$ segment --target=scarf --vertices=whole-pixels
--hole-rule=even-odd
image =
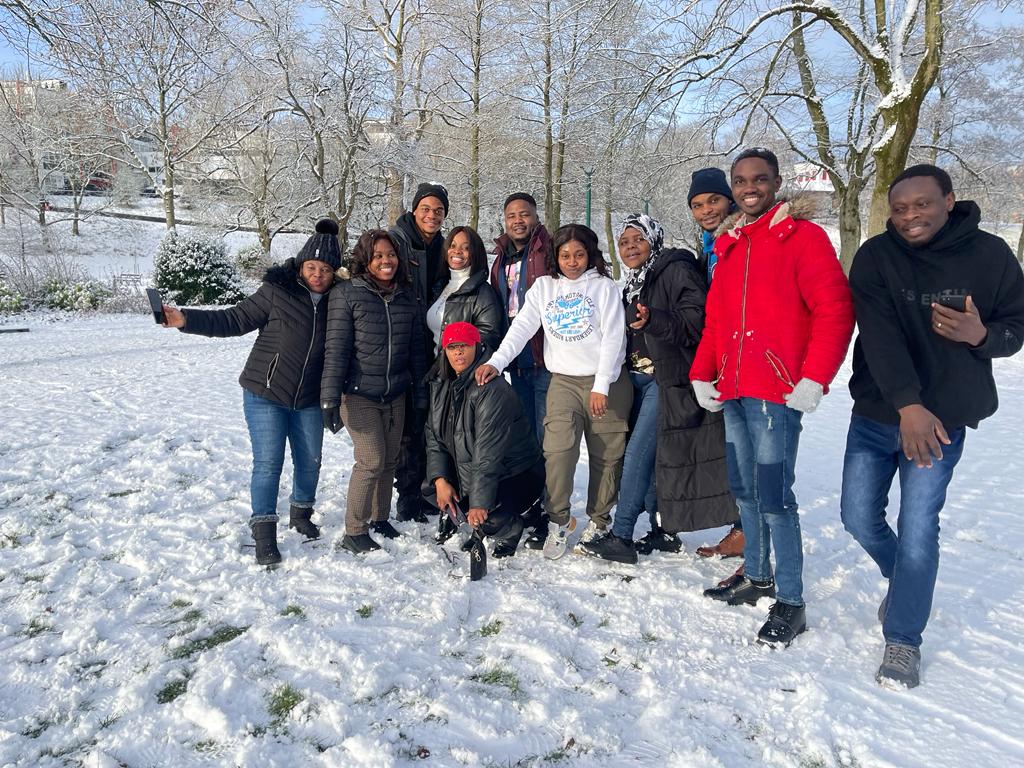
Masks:
[[[638,296],[648,275],[660,256],[664,239],[663,229],[659,222],[646,214],[631,214],[616,226],[613,233],[617,242],[625,230],[631,227],[637,229],[650,245],[650,257],[637,269],[626,268],[626,284],[623,290],[623,295],[627,306],[633,303]]]

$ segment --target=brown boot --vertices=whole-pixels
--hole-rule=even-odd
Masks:
[[[725,558],[742,556],[744,548],[745,539],[742,530],[733,527],[718,544],[713,546],[703,546],[698,548],[696,552],[699,556],[707,558],[715,556],[719,556]]]
[[[744,574],[744,566],[742,563],[737,570],[730,576],[724,579],[717,584],[717,588],[724,588],[729,587],[742,581]]]

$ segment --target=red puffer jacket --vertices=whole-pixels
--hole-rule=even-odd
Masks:
[[[784,396],[805,376],[826,389],[844,360],[854,326],[854,310],[847,280],[825,231],[806,219],[813,206],[807,201],[782,202],[751,223],[737,228],[738,216],[724,223],[714,247],[719,259],[707,303],[704,333],[690,371],[690,380],[716,381],[722,400],[749,397],[784,404]]]

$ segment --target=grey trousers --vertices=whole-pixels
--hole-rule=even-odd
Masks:
[[[547,396],[547,411],[544,421],[543,449],[546,469],[546,508],[552,522],[565,525],[570,519],[570,503],[576,467],[579,462],[581,439],[585,437],[589,456],[589,477],[586,513],[600,529],[610,524],[610,512],[616,501],[621,477],[633,391],[629,376],[624,370],[610,388],[608,398],[608,411],[603,417],[595,418],[590,414],[589,399],[594,380],[593,376],[578,377],[555,373],[552,377]]]
[[[405,397],[400,397],[389,403],[381,403],[356,395],[344,395],[341,404],[341,415],[353,442],[355,463],[351,472],[347,499],[346,532],[349,536],[367,533],[370,521],[383,521],[388,519],[391,505],[392,487],[402,434],[405,410]]]

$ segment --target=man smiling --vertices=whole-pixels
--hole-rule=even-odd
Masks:
[[[732,194],[740,212],[723,223],[714,247],[718,262],[707,304],[705,329],[689,376],[699,403],[710,412],[724,410],[730,486],[740,508],[744,534],[744,574],[705,591],[705,595],[732,605],[755,604],[762,597],[777,597],[757,638],[764,644],[787,646],[806,626],[802,586],[802,544],[797,504],[793,489],[801,416],[814,411],[845,356],[853,328],[853,308],[847,282],[827,234],[805,218],[808,212],[801,201],[776,201],[782,183],[777,157],[765,147],[744,150],[732,164],[731,175]],[[775,554],[774,578],[768,554],[772,548]]]

